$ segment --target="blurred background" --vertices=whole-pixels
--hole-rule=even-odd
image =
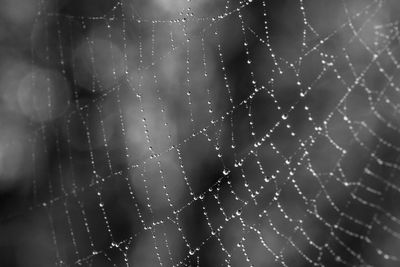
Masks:
[[[397,0],[297,0],[198,1],[136,0],[0,0],[0,266],[368,266],[400,266],[400,211],[396,204],[400,196],[399,172],[400,168],[399,74],[400,64],[398,17],[400,6]]]

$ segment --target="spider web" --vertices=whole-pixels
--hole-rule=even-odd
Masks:
[[[396,178],[399,173],[399,93],[398,80],[400,35],[397,22],[390,13],[399,5],[391,1],[270,1],[264,0],[228,1],[178,1],[173,4],[162,1],[118,1],[110,3],[83,1],[39,1],[30,45],[32,70],[23,82],[23,112],[30,126],[26,139],[33,149],[29,151],[30,185],[22,205],[3,213],[2,225],[29,220],[29,234],[24,233],[21,265],[60,266],[369,266],[395,266],[399,265],[400,215],[395,205],[400,189]]]

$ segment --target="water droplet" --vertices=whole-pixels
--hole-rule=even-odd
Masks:
[[[225,168],[223,171],[223,173],[224,175],[228,175],[230,172],[230,170]]]

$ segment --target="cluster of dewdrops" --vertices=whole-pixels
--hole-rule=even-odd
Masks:
[[[346,148],[339,146],[331,136],[329,129],[331,119],[339,113],[354,138],[351,142],[358,142],[371,156],[371,160],[394,169],[400,169],[399,165],[387,162],[377,156],[376,152],[358,139],[358,133],[362,127],[379,140],[379,146],[400,151],[398,147],[384,140],[365,122],[352,121],[346,107],[346,99],[357,85],[365,86],[364,79],[374,65],[387,81],[386,91],[400,92],[394,81],[394,76],[387,71],[379,59],[384,53],[399,70],[400,65],[389,46],[391,41],[400,36],[396,23],[376,27],[376,35],[386,40],[381,48],[373,49],[360,39],[360,43],[370,54],[370,62],[363,71],[357,73],[345,46],[342,51],[354,77],[354,83],[350,84],[342,77],[336,65],[337,57],[323,52],[323,45],[345,27],[354,28],[350,20],[327,36],[319,36],[307,19],[307,12],[302,0],[299,1],[299,9],[303,18],[304,28],[301,54],[296,62],[289,62],[276,53],[270,39],[268,1],[262,0],[264,33],[257,33],[248,25],[242,11],[254,0],[240,1],[238,7],[231,9],[231,2],[227,0],[224,11],[219,16],[199,18],[190,6],[179,13],[179,17],[171,20],[161,20],[138,18],[132,19],[137,23],[151,23],[151,62],[144,62],[143,48],[144,40],[139,36],[139,65],[137,71],[141,74],[135,86],[129,82],[139,102],[139,110],[147,148],[151,155],[139,163],[127,167],[136,170],[143,181],[146,198],[145,208],[153,214],[153,206],[150,197],[150,186],[145,174],[148,161],[155,161],[163,191],[172,212],[163,219],[149,222],[145,220],[141,206],[127,177],[126,182],[132,202],[144,230],[151,233],[157,259],[160,266],[166,265],[160,247],[165,246],[168,252],[169,262],[176,266],[187,265],[191,257],[197,257],[197,265],[201,262],[198,252],[211,240],[216,240],[225,258],[226,263],[229,267],[236,249],[243,255],[249,266],[253,265],[246,243],[246,233],[255,232],[267,254],[282,265],[287,266],[284,253],[274,251],[262,233],[262,223],[250,224],[243,215],[250,203],[264,207],[257,215],[279,237],[285,240],[287,246],[291,246],[309,263],[317,266],[325,253],[331,254],[339,263],[350,264],[338,255],[329,243],[335,241],[341,243],[344,249],[362,264],[366,263],[363,256],[346,245],[334,231],[338,231],[369,244],[373,241],[367,236],[372,227],[370,222],[363,221],[341,210],[326,190],[323,174],[316,172],[308,152],[320,137],[328,139],[332,147],[341,153],[333,171],[328,175],[347,188],[351,187],[351,198],[345,203],[346,208],[354,201],[370,206],[399,225],[400,221],[396,216],[374,204],[365,201],[356,195],[358,190],[366,189],[377,194],[386,193],[364,185],[361,177],[356,181],[348,180],[340,166],[347,153]],[[51,211],[52,205],[58,201],[63,201],[78,266],[87,262],[101,253],[111,262],[107,249],[119,249],[128,267],[129,248],[135,240],[135,235],[121,241],[116,240],[113,234],[106,205],[103,198],[102,183],[123,171],[114,169],[103,119],[100,119],[100,130],[103,138],[107,164],[111,175],[104,177],[98,175],[92,139],[94,133],[90,132],[88,113],[84,112],[88,106],[82,105],[76,97],[75,104],[85,130],[90,154],[90,165],[93,175],[91,184],[87,187],[78,188],[74,180],[71,193],[62,187],[63,196],[54,196],[50,185],[51,200],[40,205],[49,211],[52,238],[56,251],[58,264],[63,264]],[[185,101],[189,111],[189,124],[192,133],[179,144],[174,144],[166,113],[168,106],[160,91],[158,74],[154,67],[160,59],[156,57],[156,28],[158,23],[180,23],[185,41],[181,47],[175,43],[172,30],[170,36],[170,50],[184,49],[185,53],[184,63],[185,69]],[[234,99],[233,88],[226,62],[225,50],[217,27],[211,27],[229,16],[238,16],[243,39],[242,48],[245,53],[245,62],[249,67],[250,85],[252,89],[248,96],[238,101]],[[223,166],[218,180],[204,192],[195,193],[185,168],[181,146],[203,135],[213,145],[216,158]],[[210,84],[208,63],[212,57],[206,53],[205,42],[209,37],[216,45],[216,57],[222,74],[223,88],[206,87],[208,125],[198,125],[193,114],[193,104],[197,100],[193,98],[190,61],[191,53],[202,53],[203,78],[206,84]],[[298,99],[285,111],[275,96],[276,91],[274,78],[270,78],[267,84],[259,84],[255,72],[254,54],[249,43],[249,36],[255,37],[266,49],[273,62],[272,74],[285,75],[284,69],[295,74],[297,81],[295,85],[299,89]],[[334,110],[319,124],[314,118],[312,108],[303,103],[315,89],[316,85],[328,71],[333,71],[337,79],[346,89]],[[153,140],[143,99],[144,69],[151,71],[160,113],[164,114],[163,125],[170,144],[166,151],[157,151],[152,147]],[[238,151],[236,138],[232,130],[230,136],[229,151],[233,154],[234,162],[231,167],[223,153],[222,127],[212,133],[220,123],[227,122],[233,130],[235,123],[233,116],[240,108],[247,111],[246,124],[249,128],[251,144],[245,151]],[[100,251],[95,249],[95,243],[85,206],[79,195],[93,188],[96,192],[97,201],[111,242],[108,248]],[[178,207],[173,201],[167,183],[168,178],[160,159],[165,153],[176,152],[181,173],[191,197],[190,202]],[[210,234],[199,244],[191,244],[184,232],[186,225],[182,222],[181,213],[195,202],[199,202]],[[263,94],[270,97],[280,115],[270,129],[260,136],[256,134],[252,101]],[[92,255],[81,255],[73,229],[66,197],[72,197],[77,200],[91,248]],[[275,205],[284,219],[318,251],[317,259],[311,259],[293,239],[290,233],[283,233],[269,213],[269,208]],[[285,204],[280,197],[286,184],[291,184],[309,209],[305,210],[302,219],[292,218],[285,210]],[[156,236],[157,227],[173,222],[188,251],[182,259],[176,260],[166,232],[162,241]],[[301,61],[312,53],[319,53],[322,68],[315,80],[305,86],[300,80]],[[365,88],[372,115],[379,119],[388,127],[400,133],[400,128],[380,114],[376,104],[381,99],[395,110],[394,115],[398,113],[397,105],[383,92],[377,100],[369,88]],[[329,229],[329,240],[323,245],[317,245],[303,227],[308,216],[315,218]],[[318,196],[309,199],[303,192],[296,176],[299,166],[305,166],[310,175],[315,178],[320,186]],[[71,21],[79,21],[82,29],[86,29],[88,20],[103,20],[108,39],[112,40],[113,34],[110,22],[114,20],[118,9],[123,7],[123,0],[110,11],[115,15],[89,18],[66,16]],[[276,132],[283,129],[299,144],[292,155],[283,155],[277,144],[271,141]],[[115,93],[119,121],[124,139],[124,150],[127,159],[131,155],[126,136],[126,121],[121,103],[120,88],[116,87],[103,93],[102,98]],[[307,116],[303,119],[312,124],[313,132],[301,140],[291,124],[292,114],[302,108]],[[190,22],[210,21],[201,38],[201,51],[190,51],[192,41],[186,24]],[[233,249],[228,249],[220,234],[231,221],[238,221],[243,234]],[[285,169],[276,169],[272,174],[268,175],[262,162],[260,152],[268,147],[283,163]],[[317,199],[324,194],[330,204],[340,215],[333,224],[325,220],[318,210]],[[224,89],[230,103],[229,109],[219,116],[216,111],[211,90]],[[243,166],[249,161],[254,161],[265,183],[257,187],[251,187],[251,176]],[[225,222],[220,225],[213,225],[206,203],[206,198],[213,198]],[[122,21],[123,54],[125,69],[125,74],[129,75],[126,21],[130,19],[121,11]],[[219,194],[226,187],[240,207],[229,214]],[[367,164],[364,173],[387,185],[384,190],[392,189],[400,192],[399,188],[374,172]],[[368,230],[364,235],[355,233],[340,224],[345,218]],[[238,196],[233,180],[238,178],[248,193],[248,199]],[[59,39],[60,65],[65,73],[62,32],[58,30]],[[276,191],[268,203],[262,203],[260,198],[271,185]],[[377,254],[388,260],[398,261],[398,257],[385,252],[383,248],[375,247]],[[372,5],[353,15],[348,14],[349,18],[355,18],[375,12]],[[377,218],[375,223],[394,238],[397,234]],[[321,41],[310,47],[306,41],[307,34],[313,34]],[[67,144],[71,146],[70,119],[67,123]],[[111,60],[113,79],[117,83],[115,60]],[[85,41],[91,49],[94,45],[94,40],[85,35]],[[58,166],[61,178],[64,171],[60,162]],[[94,99],[98,111],[101,115],[102,110]],[[69,149],[69,161],[74,160]],[[341,173],[344,177],[338,177],[335,172]],[[89,62],[94,65],[95,57]],[[389,30],[381,31],[382,27]]]

